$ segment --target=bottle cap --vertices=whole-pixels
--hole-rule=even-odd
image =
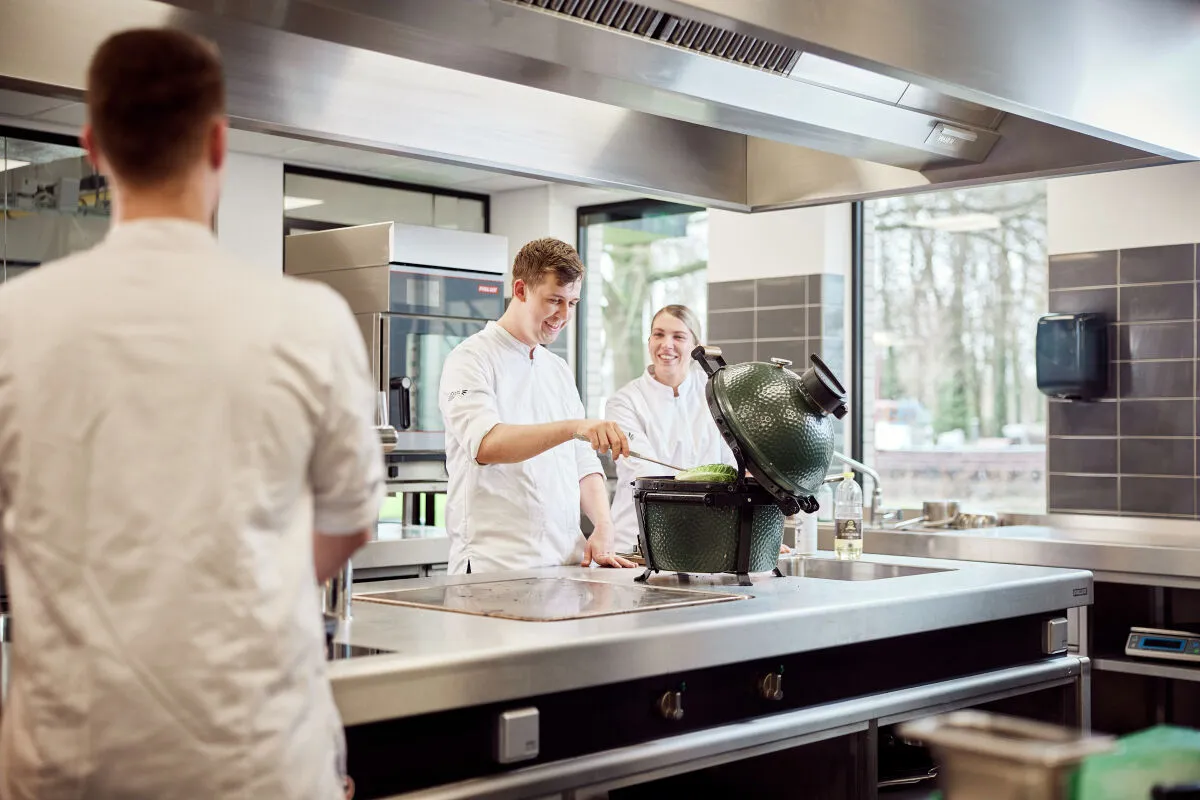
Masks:
[[[845,471],[842,475],[843,479],[848,480],[852,480],[855,474],[851,471]]]

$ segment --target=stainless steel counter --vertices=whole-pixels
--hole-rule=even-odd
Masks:
[[[1200,527],[1193,521],[1063,515],[1048,516],[1046,525],[1019,525],[973,530],[913,530],[867,529],[864,534],[864,551],[873,554],[1084,569],[1094,572],[1098,581],[1170,586],[1200,586]],[[819,528],[819,547],[832,549],[833,527],[824,523]]]
[[[380,522],[377,526],[375,537],[356,553],[352,559],[356,576],[370,575],[369,570],[402,567],[417,567],[446,564],[448,560],[449,540],[444,528],[386,522]]]
[[[1022,566],[866,556],[864,561],[883,561],[938,571],[880,580],[843,581],[814,578],[757,576],[752,587],[738,587],[730,575],[681,584],[671,575],[653,576],[651,584],[750,594],[748,600],[556,622],[529,622],[364,602],[354,603],[354,620],[337,634],[337,641],[395,653],[330,662],[329,669],[337,701],[346,725],[465,707],[785,654],[833,647],[1086,605],[1090,600],[1091,575],[1087,572]],[[565,567],[535,571],[368,584],[355,592],[544,576],[631,583],[641,570],[606,570]]]

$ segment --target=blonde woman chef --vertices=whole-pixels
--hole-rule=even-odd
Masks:
[[[696,314],[684,305],[668,305],[658,311],[652,320],[648,346],[650,364],[640,376],[624,386],[606,404],[603,416],[619,425],[628,435],[631,449],[686,469],[704,464],[723,463],[735,466],[733,454],[723,440],[707,407],[705,396],[706,376],[689,354],[701,340],[701,326]],[[632,553],[638,541],[638,525],[633,497],[633,481],[640,477],[669,474],[666,468],[637,459],[623,458],[617,462],[617,486],[612,505],[612,515],[616,538],[616,553]]]

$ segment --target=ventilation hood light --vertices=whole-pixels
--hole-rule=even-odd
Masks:
[[[17,160],[0,158],[0,172],[2,172],[13,169],[29,166],[29,162]]]
[[[1000,219],[994,215],[982,213],[967,213],[959,215],[947,216],[921,220],[915,220],[911,222],[912,226],[953,233],[982,231],[999,228],[1001,224]]]
[[[284,210],[287,211],[295,210],[324,204],[324,201],[319,199],[285,196],[283,202]]]

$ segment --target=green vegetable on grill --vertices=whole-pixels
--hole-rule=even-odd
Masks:
[[[681,471],[675,476],[676,480],[685,481],[708,482],[734,482],[737,478],[737,469],[725,464],[708,464]]]

